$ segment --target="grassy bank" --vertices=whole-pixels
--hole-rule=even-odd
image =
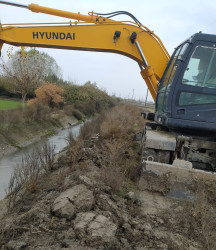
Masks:
[[[0,110],[13,109],[15,109],[21,107],[21,102],[10,100],[4,100],[0,99]]]
[[[73,115],[67,116],[63,111],[59,111],[55,113],[52,113],[48,116],[41,116],[41,119],[24,120],[19,112],[19,108],[14,110],[6,110],[0,111],[0,114],[2,118],[0,124],[0,157],[4,155],[10,154],[10,153],[15,151],[19,148],[25,147],[39,140],[44,136],[49,136],[54,133],[58,129],[63,127],[68,126],[69,123],[73,124],[77,122],[77,120]],[[12,112],[14,115],[7,116],[7,112]],[[16,111],[18,113],[15,115]]]
[[[49,134],[57,127],[63,125],[62,121],[64,120],[69,121],[65,125],[72,124],[77,120],[82,121],[90,117],[96,116],[115,105],[116,101],[114,98],[109,96],[106,92],[101,90],[94,84],[88,83],[83,86],[79,86],[72,84],[63,84],[61,87],[63,96],[62,97],[55,91],[53,92],[58,86],[54,84],[47,83],[42,86],[39,92],[36,93],[36,98],[32,99],[23,109],[20,102],[12,99],[8,99],[0,98],[0,156],[8,153],[8,148],[11,153],[11,147],[13,148],[25,146],[31,144],[32,140],[43,135]],[[58,103],[54,101],[58,99]]]

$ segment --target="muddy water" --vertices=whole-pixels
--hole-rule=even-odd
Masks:
[[[71,131],[75,139],[79,135],[79,131],[82,124],[78,124],[78,125],[68,128],[61,130],[56,134],[48,138],[44,138],[37,142],[29,146],[24,148],[4,157],[0,158],[0,200],[4,198],[5,194],[5,191],[8,185],[9,180],[14,168],[17,164],[21,162],[23,155],[33,152],[35,149],[41,146],[46,142],[50,143],[51,145],[55,145],[55,153],[57,153],[63,149],[67,144],[66,138],[68,135],[69,131]]]

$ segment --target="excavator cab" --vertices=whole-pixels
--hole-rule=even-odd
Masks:
[[[216,35],[211,35],[199,33],[194,35],[177,47],[174,52],[159,83],[157,96],[156,99],[156,108],[155,119],[156,123],[171,129],[179,130],[187,132],[200,133],[200,132],[209,134],[210,132],[216,134],[216,53]]]

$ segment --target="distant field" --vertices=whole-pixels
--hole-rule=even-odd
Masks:
[[[9,109],[14,109],[22,105],[21,104],[21,103],[17,101],[5,100],[1,100],[0,98],[0,110]]]

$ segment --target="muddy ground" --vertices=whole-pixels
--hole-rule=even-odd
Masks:
[[[43,174],[34,186],[24,186],[17,194],[13,204],[7,212],[1,219],[0,226],[0,249],[80,249],[86,250],[95,249],[134,249],[138,250],[145,249],[174,249],[178,250],[188,249],[192,250],[199,249],[216,249],[216,216],[215,209],[216,203],[215,184],[211,182],[200,182],[194,179],[190,184],[190,188],[193,189],[193,199],[186,199],[168,196],[171,187],[168,176],[157,177],[142,173],[142,165],[139,161],[139,141],[132,135],[134,131],[127,131],[124,140],[112,131],[107,134],[106,124],[101,123],[102,132],[93,136],[79,139],[76,143],[72,143],[69,147],[62,152],[49,173]],[[5,205],[9,201],[5,200],[0,203],[2,212]],[[139,181],[142,175],[142,182]]]

